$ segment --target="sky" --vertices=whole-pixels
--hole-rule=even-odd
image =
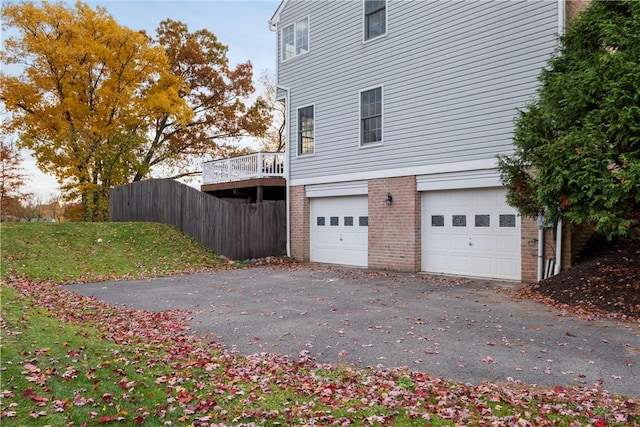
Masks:
[[[190,32],[202,29],[207,29],[215,34],[219,41],[228,46],[228,58],[231,66],[248,61],[252,61],[255,83],[263,69],[275,75],[276,54],[275,49],[275,33],[269,30],[268,22],[277,9],[280,1],[264,0],[203,0],[195,1],[155,0],[114,0],[92,1],[84,0],[90,7],[102,6],[121,25],[134,30],[146,30],[148,34],[155,35],[155,30],[161,21],[168,18],[186,24]],[[44,201],[59,193],[59,187],[55,178],[38,170],[33,159],[27,152],[23,152],[23,166],[30,179],[26,190]],[[256,84],[257,94],[262,90]]]

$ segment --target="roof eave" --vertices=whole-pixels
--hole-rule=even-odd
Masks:
[[[274,32],[280,20],[280,14],[285,5],[290,0],[282,0],[279,5],[275,12],[269,21],[268,21],[270,29]]]

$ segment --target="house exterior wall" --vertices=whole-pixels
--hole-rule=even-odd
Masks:
[[[369,203],[369,247],[368,262],[370,268],[412,272],[420,270],[421,238],[421,201],[420,194],[416,188],[416,176],[411,176],[371,180],[368,185]],[[385,201],[388,194],[392,194],[393,202],[388,206]]]
[[[388,1],[388,34],[364,43],[362,39],[362,2],[314,2],[289,0],[281,10],[279,28],[309,16],[309,51],[286,61],[278,61],[278,85],[289,88],[290,181],[292,185],[328,182],[359,174],[366,179],[398,176],[398,170],[480,159],[494,160],[497,153],[512,153],[511,135],[516,108],[525,104],[535,92],[539,71],[553,50],[558,29],[558,8],[556,3],[545,0],[480,2],[476,1],[439,2]],[[378,86],[383,88],[383,142],[381,146],[361,148],[359,142],[359,91]],[[315,154],[299,156],[297,150],[297,108],[315,104]]]
[[[416,182],[425,177],[451,173],[462,177],[496,169],[496,154],[512,154],[513,121],[518,109],[532,99],[538,85],[538,76],[556,45],[556,35],[562,27],[562,4],[566,20],[570,20],[588,4],[588,0],[467,1],[433,2],[389,0],[387,4],[387,34],[371,41],[363,41],[362,2],[286,0],[277,11],[278,77],[279,97],[287,97],[288,118],[291,254],[296,259],[307,262],[310,257],[310,190],[316,185],[341,185],[356,181],[367,182],[369,206],[368,268],[416,271],[421,270],[421,195]],[[383,92],[383,144],[371,147],[360,147],[359,91],[379,86]],[[521,280],[527,282],[536,281],[538,256],[538,227],[534,219],[521,218]],[[284,61],[280,60],[280,28],[305,18],[309,18],[309,51]],[[315,149],[313,154],[299,155],[297,143],[297,109],[313,104]],[[575,228],[565,226],[562,268],[568,268],[588,236],[589,232],[574,234]],[[555,231],[545,230],[544,259],[555,258]],[[395,198],[390,207],[383,203],[388,192]]]

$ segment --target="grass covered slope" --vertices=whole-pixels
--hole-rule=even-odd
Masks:
[[[218,344],[203,341],[189,334],[186,319],[188,313],[177,311],[154,313],[117,307],[67,291],[61,284],[91,280],[168,275],[210,268],[227,268],[216,257],[170,227],[140,223],[108,223],[104,224],[28,224],[2,225],[2,262],[1,313],[0,424],[20,426],[109,425],[241,426],[304,425],[395,426],[520,425],[524,426],[577,425],[613,426],[640,425],[640,402],[635,398],[611,395],[600,388],[559,387],[544,389],[516,384],[458,384],[402,368],[377,370],[315,364],[302,353],[296,361],[266,354],[241,357]]]
[[[23,275],[33,280],[47,279],[60,283],[99,281],[124,278],[158,277],[220,267],[223,262],[212,253],[174,228],[163,224],[153,223],[122,223],[4,223],[0,225],[2,252],[1,266],[3,277],[10,273]]]

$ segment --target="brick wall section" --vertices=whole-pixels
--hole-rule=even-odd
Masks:
[[[305,196],[305,186],[292,186],[290,189],[290,231],[291,239],[290,246],[292,258],[300,261],[309,262],[310,238],[310,226],[309,222],[310,214],[310,206],[309,199]]]
[[[522,270],[522,281],[526,283],[537,281],[538,231],[537,224],[535,220],[528,218],[522,218],[521,250],[522,258],[521,268]],[[563,223],[562,244],[561,271],[570,268],[587,241],[593,234],[593,229],[589,226],[581,226]],[[546,268],[546,263],[549,258],[555,260],[556,256],[556,227],[545,228],[544,236],[543,255],[543,268]]]
[[[567,0],[565,9],[567,22],[574,18],[578,13],[588,6],[591,0]]]
[[[417,191],[416,176],[402,177],[370,180],[368,184],[368,209],[369,215],[368,242],[369,246],[368,263],[369,268],[412,272],[421,271],[421,218],[420,195]],[[386,205],[385,200],[388,193],[392,194],[393,200],[391,205]]]
[[[553,259],[555,262],[556,256],[556,227],[551,227],[549,228],[545,228],[544,235],[544,250],[543,257],[544,261],[543,268],[547,269],[546,268],[546,264],[548,259]],[[566,229],[563,225],[563,247],[560,249],[564,252],[568,251],[566,244],[567,238]],[[555,264],[554,267],[555,270]]]
[[[535,219],[527,218],[522,218],[521,225],[522,229],[521,240],[521,280],[526,283],[537,281],[538,245],[538,227]],[[555,226],[551,228],[546,228],[544,232],[543,259],[543,269],[545,269],[548,258],[555,260],[556,256],[556,233]],[[571,237],[571,231],[563,227],[563,245],[562,249],[563,256],[570,253],[571,249],[570,241]],[[566,268],[563,264],[562,268]]]
[[[537,279],[538,233],[538,227],[535,220],[527,217],[521,217],[521,280],[525,283],[535,282]]]
[[[561,271],[571,267],[578,254],[593,233],[592,228],[588,226],[581,226],[564,222],[562,231],[561,262]],[[555,227],[545,229],[544,260],[551,259],[556,259],[556,241],[557,235]]]
[[[563,250],[562,267],[563,269],[567,269],[571,267],[575,261],[577,256],[584,247],[590,237],[594,234],[593,227],[586,225],[579,225],[571,224],[567,233],[568,235],[565,234],[565,240],[568,244],[567,252]]]

